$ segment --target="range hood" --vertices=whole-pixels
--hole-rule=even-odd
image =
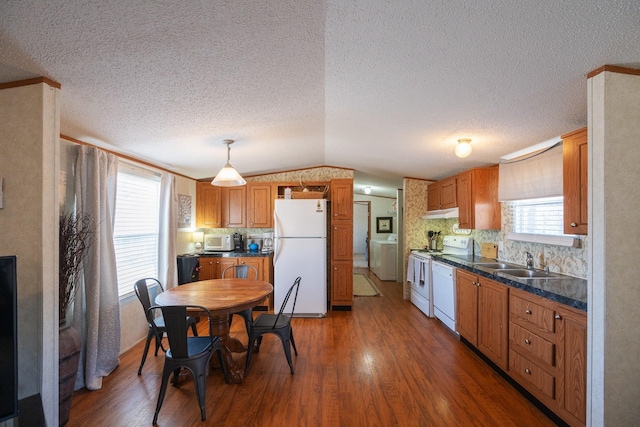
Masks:
[[[422,219],[438,219],[459,218],[459,210],[456,206],[456,208],[428,211],[427,215],[422,216]]]

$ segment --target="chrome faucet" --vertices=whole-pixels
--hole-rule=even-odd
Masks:
[[[526,263],[527,269],[533,269],[534,267],[533,268],[534,261],[531,253],[530,252],[526,252]]]

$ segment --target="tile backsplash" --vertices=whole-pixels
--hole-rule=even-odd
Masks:
[[[580,244],[579,248],[568,247],[508,240],[506,236],[511,230],[511,210],[507,203],[503,203],[502,214],[502,230],[472,230],[471,235],[474,239],[474,252],[477,256],[480,252],[480,244],[484,242],[498,244],[501,248],[498,252],[498,260],[524,265],[526,261],[526,252],[533,254],[535,268],[545,268],[548,264],[550,271],[586,279],[587,270],[588,236],[579,236]],[[457,223],[457,219],[441,219],[437,220],[424,220],[419,243],[420,247],[425,246],[427,242],[426,232],[429,230],[440,231],[442,236],[453,233],[453,225]],[[441,239],[438,247],[442,246]]]

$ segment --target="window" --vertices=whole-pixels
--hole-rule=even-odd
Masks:
[[[520,233],[550,235],[564,235],[563,210],[563,197],[552,197],[550,198],[527,200],[519,200],[513,202],[513,232]]]
[[[114,238],[119,296],[124,296],[133,292],[133,286],[136,281],[141,278],[158,276],[158,244],[160,177],[152,172],[120,161],[118,168]]]
[[[564,235],[564,210],[563,197],[549,197],[549,198],[522,200],[517,200],[507,203],[511,211],[512,220],[512,231],[507,234],[507,238],[510,240],[539,243],[562,246],[575,247],[577,248],[581,246],[580,239],[573,236]]]

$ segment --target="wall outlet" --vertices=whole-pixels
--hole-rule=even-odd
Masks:
[[[503,241],[499,240],[501,241],[498,241],[498,251],[503,251]]]

